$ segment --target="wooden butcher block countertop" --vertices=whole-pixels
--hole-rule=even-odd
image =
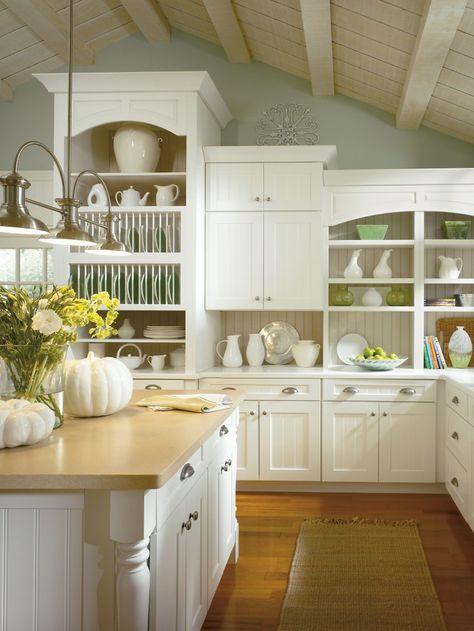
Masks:
[[[237,391],[226,393],[233,399],[233,405],[224,410],[210,413],[197,413],[174,410],[157,412],[133,405],[137,400],[150,395],[149,391],[135,390],[129,406],[113,415],[88,419],[66,417],[64,424],[43,441],[34,445],[0,450],[0,489],[6,490],[97,489],[149,489],[162,487],[186,461],[229,416],[242,399],[242,394]],[[165,391],[174,394],[200,392],[188,391]]]

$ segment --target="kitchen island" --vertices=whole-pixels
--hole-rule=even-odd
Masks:
[[[230,393],[233,403],[228,409],[206,414],[176,411],[156,412],[133,405],[148,392],[135,391],[130,406],[109,417],[86,419],[66,418],[64,425],[41,444],[0,451],[0,536],[1,630],[37,628],[41,631],[113,629],[116,621],[119,631],[139,631],[149,629],[200,628],[226,562],[237,543],[238,531],[235,515],[235,455],[240,393]]]

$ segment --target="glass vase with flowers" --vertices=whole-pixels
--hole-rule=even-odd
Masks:
[[[73,289],[65,285],[44,290],[38,288],[28,291],[22,287],[0,287],[0,397],[42,402],[54,411],[56,418],[55,428],[64,422],[59,395],[63,389],[63,368],[68,346],[78,339],[77,328],[90,325],[89,334],[97,339],[104,339],[117,333],[113,326],[118,314],[117,308],[119,301],[105,292],[94,294],[89,300],[78,298]]]

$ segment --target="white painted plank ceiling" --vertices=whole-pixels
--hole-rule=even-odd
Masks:
[[[399,116],[405,125],[423,125],[469,142],[474,142],[474,0],[374,0],[314,0],[279,0],[138,0],[74,0],[75,39],[83,58],[93,62],[95,52],[140,30],[146,41],[168,41],[169,30],[178,29],[222,46],[230,61],[245,64],[256,60],[309,81],[313,94],[343,94]],[[68,26],[68,0],[0,0],[0,101],[13,98],[15,88],[30,79],[32,73],[51,71],[64,65],[65,60],[61,45],[61,34]],[[426,16],[434,17],[444,3],[456,3],[461,18],[444,32],[436,33],[436,28],[425,38]],[[423,77],[423,60],[426,56],[425,42],[438,52],[436,73],[431,67],[431,76]],[[27,17],[43,10],[45,15],[55,15],[56,31],[39,19],[36,24]],[[438,43],[442,40],[443,52],[439,53]],[[423,81],[414,81],[412,77],[419,77],[420,71]],[[324,18],[318,23],[318,10]],[[155,40],[152,25],[158,29]]]

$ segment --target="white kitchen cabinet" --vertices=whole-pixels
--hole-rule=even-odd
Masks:
[[[207,476],[205,472],[195,483],[164,524],[151,538],[152,596],[152,603],[150,619],[150,631],[198,631],[203,623],[208,609],[207,582],[207,545],[208,541],[207,522]]]
[[[321,214],[308,212],[242,213],[207,213],[206,278],[206,309],[237,310],[316,310],[322,308],[322,235]]]
[[[385,482],[435,482],[436,426],[436,403],[401,402],[381,403],[357,401],[325,401],[323,405],[322,424],[322,481]]]
[[[377,406],[372,403],[355,401],[356,402],[323,402],[322,409],[322,481],[345,481],[378,482],[378,413]]]
[[[261,401],[259,404],[260,468],[259,480],[297,481],[315,481],[320,480],[320,406],[314,402],[292,401]]]
[[[235,430],[234,422],[226,422],[215,434],[212,451],[213,457],[208,469],[208,604],[210,605],[235,543],[236,529],[235,509],[236,505],[235,489],[237,457]]]
[[[320,210],[322,202],[322,164],[314,162],[271,162],[267,163],[251,162],[235,162],[231,163],[208,163],[206,171],[206,211],[257,211]]]
[[[219,378],[202,378],[199,383],[200,388],[241,389],[246,391],[246,400],[241,406],[237,441],[238,447],[237,480],[298,481],[317,481],[321,479],[320,464],[320,379],[239,378],[231,380]]]
[[[259,480],[259,405],[258,401],[244,401],[240,407],[240,415],[239,426],[237,436],[237,478],[240,480]]]

